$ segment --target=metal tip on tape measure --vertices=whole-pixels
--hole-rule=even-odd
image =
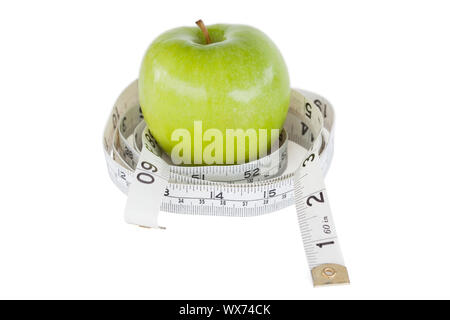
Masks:
[[[109,174],[113,182],[128,196],[125,212],[125,222],[146,228],[166,229],[158,225],[158,217],[160,210],[174,213],[242,217],[255,216],[270,213],[295,204],[307,258],[315,286],[349,283],[348,273],[343,260],[323,180],[324,175],[330,164],[333,151],[334,123],[334,110],[326,99],[308,91],[292,89],[289,110],[280,139],[279,147],[267,156],[260,159],[239,165],[201,166],[190,167],[173,165],[169,157],[162,152],[143,120],[138,99],[138,88],[136,80],[122,92],[115,105],[104,130],[103,145]]]
[[[312,269],[311,272],[314,286],[334,285],[341,284],[349,284],[350,282],[347,270],[348,269],[344,266],[336,264],[322,264]]]

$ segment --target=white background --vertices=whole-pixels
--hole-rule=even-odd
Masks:
[[[449,160],[450,8],[445,1],[193,1],[3,1],[0,5],[1,191],[0,202],[0,298],[255,298],[450,298],[450,259]],[[337,112],[335,157],[326,180],[332,209],[352,282],[350,286],[313,289],[310,278],[293,207],[264,217],[245,219],[163,215],[166,231],[152,231],[128,225],[122,220],[126,197],[109,181],[102,151],[102,129],[115,99],[124,87],[137,77],[140,63],[146,48],[157,35],[173,27],[193,24],[199,17],[209,24],[221,22],[250,24],[265,31],[281,49],[289,68],[292,85],[321,93],[333,103]]]

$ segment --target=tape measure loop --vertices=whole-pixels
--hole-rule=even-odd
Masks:
[[[159,228],[158,219],[159,210],[181,214],[214,215],[236,217],[252,217],[280,210],[295,203],[305,249],[315,285],[342,283],[348,283],[348,274],[344,265],[327,198],[323,178],[329,167],[333,153],[334,131],[334,111],[330,103],[321,96],[304,90],[292,89],[289,111],[280,137],[279,147],[263,158],[237,165],[189,166],[176,166],[161,149],[144,122],[139,105],[137,80],[124,90],[115,103],[104,130],[103,145],[109,175],[121,191],[129,195],[126,208],[126,221],[143,227]]]

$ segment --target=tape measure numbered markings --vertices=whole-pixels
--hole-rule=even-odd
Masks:
[[[146,126],[139,106],[136,80],[120,94],[104,130],[104,152],[111,180],[128,196],[124,217],[128,223],[151,228],[161,228],[158,224],[159,210],[176,213],[244,217],[266,214],[295,204],[307,258],[314,286],[349,283],[348,273],[344,263],[329,206],[323,178],[330,164],[333,151],[334,123],[334,111],[327,100],[311,92],[295,89],[291,90],[291,101],[284,127],[280,136],[279,148],[261,159],[238,165],[206,166],[174,166],[169,157],[162,151]]]

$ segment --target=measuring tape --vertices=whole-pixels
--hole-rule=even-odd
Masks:
[[[104,130],[103,144],[109,174],[112,180],[128,197],[125,212],[125,219],[128,223],[150,228],[162,228],[157,224],[160,210],[173,213],[243,217],[254,216],[270,213],[295,204],[307,258],[315,286],[331,284],[350,283],[340,248],[326,193],[323,177],[329,167],[333,151],[334,123],[334,110],[326,99],[308,91],[295,89],[291,90],[290,105],[284,127],[280,135],[279,147],[266,157],[240,165],[198,166],[174,166],[167,155],[160,148],[148,129],[142,115],[138,98],[138,85],[136,80],[124,90],[116,102]]]

